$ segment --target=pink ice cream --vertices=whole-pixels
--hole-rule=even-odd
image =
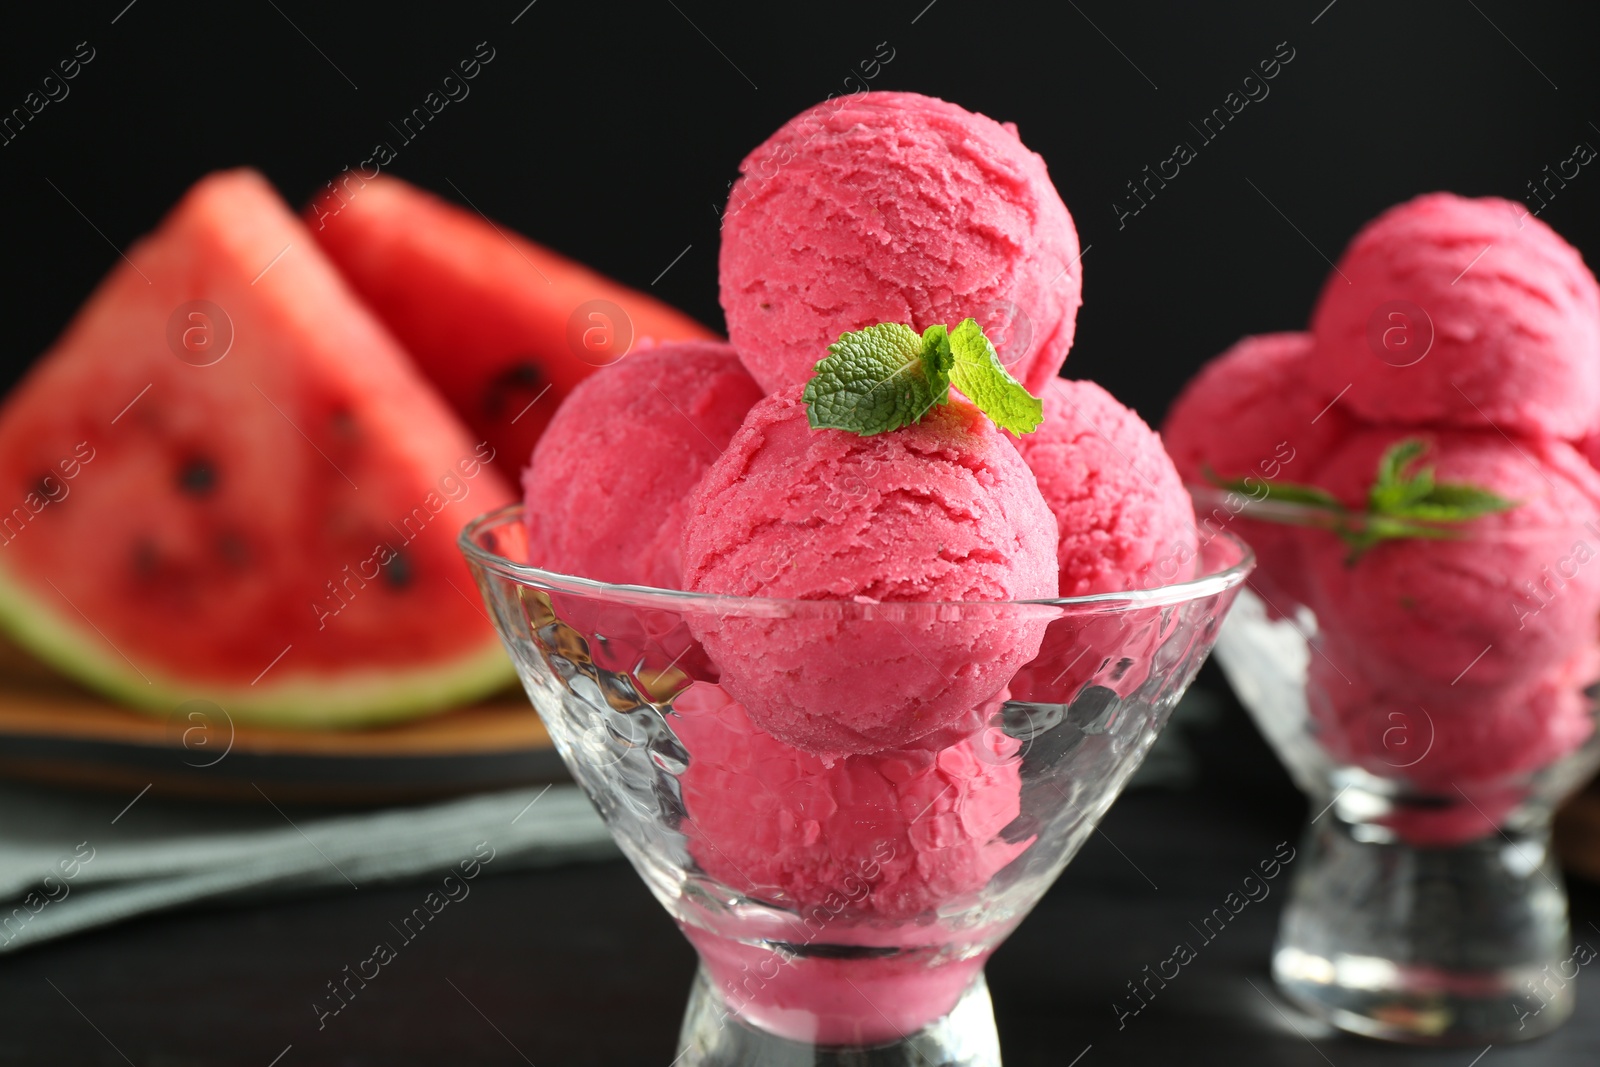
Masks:
[[[1005,841],[1000,832],[1020,814],[1020,744],[998,730],[979,730],[945,748],[913,748],[827,760],[763,734],[720,687],[697,683],[674,700],[674,731],[692,758],[681,780],[690,850],[705,872],[745,895],[802,912],[834,901],[829,920],[847,912],[847,918],[911,919],[976,890],[1025,849],[1029,840]]]
[[[797,929],[786,936],[800,954],[778,966],[771,952],[686,930],[701,950],[711,977],[741,1017],[779,1034],[826,1044],[879,1044],[945,1014],[982,966],[984,956],[943,960],[914,948],[922,940],[949,940],[935,925],[935,913],[960,906],[1030,845],[1031,836],[1009,841],[1001,834],[1021,813],[1020,743],[997,730],[976,730],[948,744],[826,760],[763,734],[719,686],[696,683],[674,700],[674,733],[692,756],[681,781],[688,850],[705,873],[744,895],[799,914]],[[839,945],[898,949],[894,956],[845,960],[814,948]]]
[[[1600,435],[1592,435],[1578,442],[1577,446],[1580,452],[1589,462],[1591,466],[1600,469]]]
[[[1054,379],[1043,391],[1045,420],[1037,431],[1016,441],[1057,521],[1061,596],[1079,596],[1148,588],[1190,579],[1198,551],[1194,514],[1189,495],[1157,435],[1136,415],[1094,382]],[[1084,684],[1096,679],[1125,695],[1143,683],[1150,673],[1149,653],[1159,645],[1158,612],[1120,612],[1101,616],[1074,614],[1050,622],[1038,658],[1022,669],[1012,686],[1018,699],[1042,703],[1067,703]]]
[[[1314,468],[1348,432],[1352,419],[1333,401],[1333,394],[1306,387],[1314,357],[1312,336],[1306,333],[1286,332],[1245,337],[1205,365],[1184,388],[1170,410],[1162,430],[1162,440],[1177,469],[1187,483],[1206,484],[1206,468],[1227,479],[1308,481]]]
[[[1355,661],[1334,640],[1310,662],[1308,698],[1318,737],[1330,756],[1386,778],[1404,780],[1429,801],[1401,805],[1380,820],[1412,845],[1452,846],[1491,834],[1527,793],[1527,777],[1579,748],[1593,734],[1593,702],[1582,690],[1600,676],[1595,648],[1582,648],[1568,663],[1529,682],[1490,686],[1406,680],[1379,682],[1353,668]]]
[[[1571,445],[1557,441],[1507,438],[1494,431],[1373,429],[1357,433],[1328,459],[1314,481],[1350,507],[1363,507],[1381,455],[1402,438],[1419,437],[1431,445],[1418,466],[1434,466],[1437,481],[1473,484],[1518,503],[1512,510],[1475,519],[1450,540],[1404,539],[1381,542],[1351,563],[1347,546],[1328,532],[1301,532],[1320,629],[1334,635],[1358,660],[1342,668],[1347,675],[1365,674],[1381,685],[1400,680],[1474,686],[1529,684],[1600,640],[1600,477]]]
[[[679,342],[639,351],[585,379],[565,400],[536,447],[524,477],[530,562],[542,568],[601,581],[673,589],[682,588],[681,537],[688,496],[762,394],[729,345],[712,342]]]
[[[1384,212],[1357,235],[1326,282],[1312,321],[1318,353],[1310,365],[1312,383],[1321,394],[1332,395],[1346,389],[1341,403],[1365,421],[1497,428],[1509,433],[1576,439],[1600,428],[1600,288],[1576,250],[1519,204],[1494,198],[1468,199],[1442,193],[1423,196]]]
[[[1387,777],[1404,778],[1420,790],[1451,797],[1459,787],[1474,794],[1483,787],[1504,785],[1516,777],[1546,766],[1583,743],[1593,731],[1592,702],[1581,690],[1600,677],[1594,648],[1581,648],[1569,661],[1530,680],[1499,686],[1440,683],[1416,679],[1378,680],[1360,670],[1336,639],[1310,662],[1308,697],[1319,734],[1330,755]]]
[[[1094,382],[1054,379],[1043,389],[1044,423],[1016,442],[1058,524],[1059,595],[1068,597],[1152,587],[1189,578],[1197,552],[1195,520],[1191,500],[1159,437],[1139,418]]]
[[[1352,429],[1352,420],[1332,397],[1306,384],[1315,357],[1310,333],[1272,333],[1244,338],[1210,362],[1186,386],[1170,410],[1161,435],[1183,481],[1195,485],[1209,485],[1207,470],[1226,480],[1250,479],[1252,493],[1259,495],[1274,481],[1306,483],[1326,456]],[[1205,532],[1226,529],[1244,538],[1257,554],[1256,586],[1279,612],[1306,598],[1303,565],[1296,552],[1294,529],[1238,516],[1221,507],[1211,507],[1198,516]]]
[[[744,160],[724,217],[720,263],[721,297],[731,339],[755,377],[768,392],[804,383],[839,335],[882,322],[906,322],[918,330],[977,317],[1014,375],[1035,393],[1058,372],[1071,346],[1081,291],[1078,238],[1071,217],[1051,182],[1042,159],[1022,144],[1015,129],[949,103],[911,93],[873,92],[828,100],[794,117]]]
[[[707,933],[690,924],[682,927],[727,1006],[740,1020],[791,1040],[825,1046],[879,1046],[893,1043],[949,1013],[986,964],[996,940],[1008,931],[989,931],[957,953],[941,945],[882,946],[886,955],[865,959],[783,955],[765,947]],[[904,928],[910,936],[948,937],[936,926]]]
[[[996,601],[1053,597],[1057,593],[1056,522],[1020,454],[980,412],[959,399],[935,408],[917,425],[875,436],[811,429],[797,388],[759,402],[694,493],[684,528],[684,570],[687,587],[700,592],[831,602],[797,609],[799,618],[770,620],[753,613],[691,616],[690,625],[722,672],[722,684],[760,727],[788,744],[818,753],[865,753],[906,746],[992,698],[1037,651],[1045,622],[1035,613],[980,605],[936,610],[895,601]]]

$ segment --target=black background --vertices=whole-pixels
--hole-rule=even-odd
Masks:
[[[203,172],[226,165],[257,165],[298,206],[341,167],[358,165],[455,65],[487,40],[496,58],[399,156],[390,171],[453,198],[450,181],[491,217],[642,289],[692,245],[651,290],[720,329],[715,272],[719,206],[742,156],[795,112],[833,92],[886,41],[894,56],[871,86],[929,92],[1018,125],[1025,141],[1043,155],[1077,222],[1084,247],[1085,304],[1068,374],[1096,379],[1155,421],[1193,368],[1242,334],[1302,326],[1329,264],[1358,226],[1386,206],[1432,188],[1527,199],[1527,183],[1568,157],[1579,140],[1599,147],[1594,4],[1475,0],[1291,0],[1153,4],[1082,0],[1029,4],[971,0],[761,4],[678,0],[375,4],[256,0],[225,4],[112,0],[6,12],[0,31],[0,112],[8,111],[83,40],[97,51],[62,101],[48,105],[0,154],[1,270],[8,378],[45,348],[99,277]],[[1588,166],[1541,213],[1593,261],[1600,256],[1600,169]],[[1191,128],[1285,41],[1296,57],[1214,142],[1201,146]],[[1121,229],[1111,204],[1183,139],[1199,145],[1199,157]]]

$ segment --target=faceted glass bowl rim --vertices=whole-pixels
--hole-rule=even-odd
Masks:
[[[510,560],[483,547],[478,540],[482,535],[512,523],[521,524],[526,505],[520,501],[491,510],[469,521],[457,537],[458,545],[468,560],[481,568],[523,586],[635,606],[693,613],[781,615],[831,605],[858,611],[864,602],[848,599],[820,600],[700,593],[643,586],[607,583],[539,568]],[[1004,601],[884,601],[886,607],[909,608],[993,609],[999,607],[1092,609],[1099,613],[1181,604],[1219,595],[1241,585],[1255,566],[1255,554],[1245,540],[1223,530],[1208,540],[1221,540],[1237,551],[1239,558],[1231,565],[1186,581],[1139,590],[1064,598]]]

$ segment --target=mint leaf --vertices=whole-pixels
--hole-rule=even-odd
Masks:
[[[1374,490],[1399,484],[1404,480],[1404,469],[1426,452],[1428,447],[1427,442],[1419,438],[1409,438],[1398,442],[1387,449],[1380,459],[1374,486]]]
[[[939,368],[947,380],[954,365],[954,355],[952,350],[947,327],[942,324],[935,324],[926,328],[921,335],[922,357],[930,366]],[[943,404],[948,403],[948,392],[939,398],[938,403]]]
[[[1019,436],[1036,430],[1043,418],[1041,401],[1030,394],[1001,364],[994,348],[975,319],[967,317],[948,336],[948,346],[954,358],[949,380],[998,426]]]
[[[1433,468],[1424,468],[1413,476],[1388,484],[1376,483],[1369,490],[1369,509],[1376,513],[1399,513],[1411,506],[1427,499],[1434,487]]]
[[[1515,503],[1489,490],[1463,483],[1437,483],[1433,467],[1425,467],[1408,474],[1406,470],[1426,453],[1429,445],[1423,439],[1411,438],[1393,444],[1380,459],[1374,482],[1369,491],[1369,511],[1376,515],[1398,516],[1434,523],[1458,523],[1515,507]]]
[[[1353,565],[1366,550],[1383,540],[1407,538],[1449,539],[1460,535],[1452,528],[1488,514],[1512,509],[1517,504],[1487,489],[1463,483],[1438,483],[1433,467],[1425,467],[1408,474],[1408,470],[1426,453],[1430,445],[1421,438],[1408,438],[1393,445],[1381,456],[1369,496],[1369,511],[1363,526],[1344,537],[1352,550],[1347,562]]]
[[[1207,480],[1218,487],[1244,496],[1256,502],[1267,501],[1302,505],[1341,513],[1346,511],[1339,500],[1319,487],[1294,483],[1282,483],[1256,479],[1253,484],[1250,478],[1232,479],[1221,478],[1208,465],[1202,471]],[[1260,491],[1264,486],[1267,491],[1263,497]]]
[[[1265,499],[1275,502],[1298,504],[1336,511],[1344,511],[1343,504],[1326,491],[1314,486],[1291,483],[1266,483],[1269,487],[1269,491]]]
[[[1517,503],[1489,490],[1469,484],[1437,482],[1433,466],[1411,470],[1430,448],[1425,439],[1408,438],[1389,447],[1380,458],[1364,512],[1348,512],[1335,497],[1316,486],[1222,478],[1206,467],[1204,476],[1215,485],[1258,501],[1294,504],[1334,516],[1326,527],[1348,545],[1347,565],[1354,565],[1364,553],[1383,541],[1401,539],[1453,539],[1464,535],[1455,527],[1477,518],[1516,507]],[[1296,523],[1294,515],[1258,515],[1269,522]]]
[[[1374,482],[1369,489],[1368,510],[1375,514],[1393,513],[1421,499],[1433,487],[1432,470],[1422,472],[1414,478],[1406,475],[1406,469],[1426,452],[1427,444],[1422,439],[1408,438],[1391,445],[1380,458]],[[1426,485],[1417,485],[1418,478],[1426,478]]]
[[[808,422],[813,429],[832,428],[867,436],[890,431],[918,422],[934,404],[947,401],[950,378],[949,348],[929,347],[910,327],[896,323],[884,323],[846,334],[828,348],[830,355],[818,362],[802,396],[808,407]]]
[[[1464,519],[1513,509],[1517,503],[1488,490],[1465,483],[1438,483],[1421,503],[1429,507],[1447,510]]]
[[[1042,404],[1006,371],[975,319],[966,318],[952,332],[940,323],[927,327],[920,336],[907,325],[887,322],[842,335],[828,350],[830,354],[817,363],[801,397],[808,406],[808,419],[812,429],[833,428],[868,436],[915,424],[936,404],[947,404],[952,382],[998,426],[1019,435],[1035,430],[1043,419]]]

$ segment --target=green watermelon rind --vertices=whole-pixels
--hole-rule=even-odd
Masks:
[[[92,624],[80,628],[46,606],[0,566],[0,626],[22,647],[68,676],[135,709],[170,717],[185,700],[206,699],[218,704],[235,724],[302,729],[343,729],[382,726],[463,706],[512,686],[517,674],[498,638],[487,641],[482,649],[435,666],[419,668],[366,668],[310,678],[284,670],[285,681],[263,679],[255,685],[223,686],[187,682],[143,667],[135,669]]]

